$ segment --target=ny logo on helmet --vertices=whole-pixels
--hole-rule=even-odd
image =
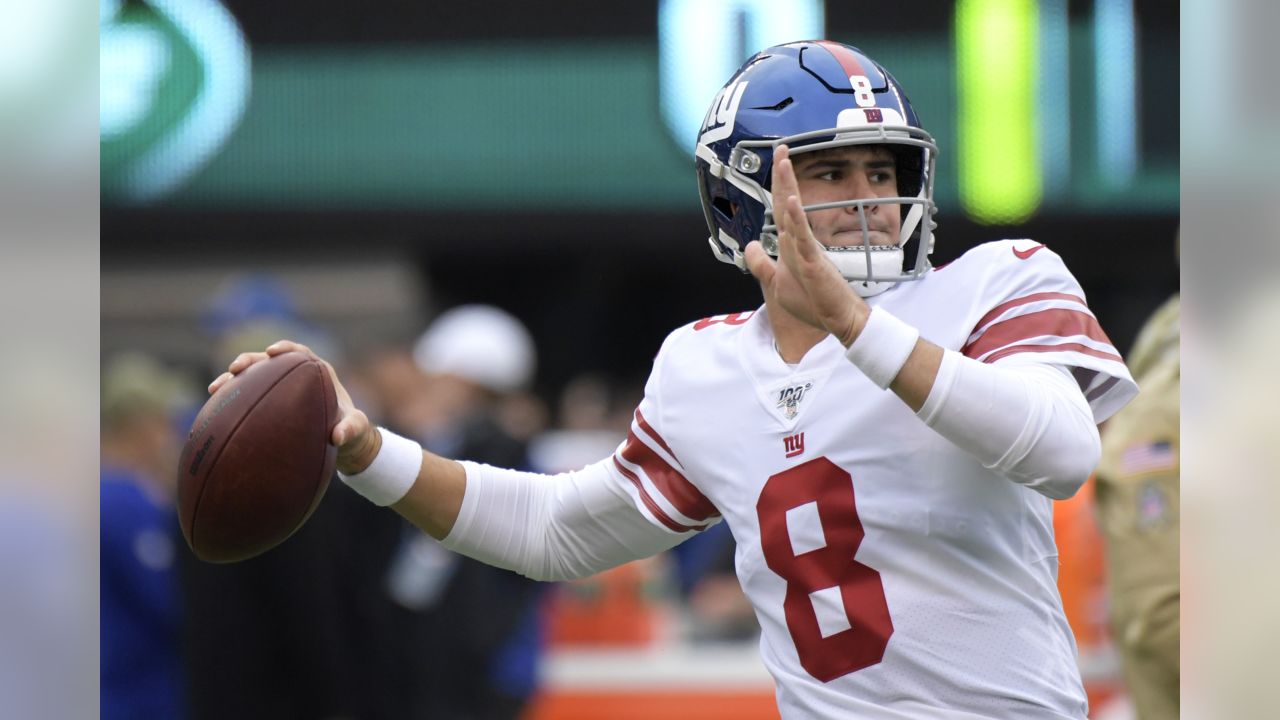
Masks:
[[[728,84],[718,92],[703,122],[699,139],[699,143],[711,143],[729,137],[734,127],[736,115],[744,92],[747,86],[748,82],[741,82]]]

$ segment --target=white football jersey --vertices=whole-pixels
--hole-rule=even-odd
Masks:
[[[844,348],[830,335],[793,367],[781,360],[764,310],[705,319],[674,331],[657,357],[628,439],[613,457],[613,474],[648,520],[666,532],[688,534],[725,519],[736,539],[736,572],[762,626],[761,653],[776,682],[779,708],[785,718],[1085,718],[1088,706],[1076,663],[1077,650],[1056,589],[1057,562],[1051,499],[996,474],[928,427],[893,392],[879,389],[845,358]],[[1037,243],[1023,240],[987,243],[917,281],[904,283],[868,301],[919,329],[923,338],[983,362],[1042,362],[1071,367],[1100,423],[1137,393],[1122,360],[1085,303],[1083,292],[1057,255]]]

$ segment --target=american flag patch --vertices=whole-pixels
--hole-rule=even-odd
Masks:
[[[1121,476],[1129,476],[1172,469],[1178,465],[1177,456],[1169,440],[1157,442],[1145,443],[1132,446],[1123,452],[1120,459],[1119,468]]]

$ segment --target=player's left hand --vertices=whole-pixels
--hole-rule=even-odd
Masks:
[[[853,290],[826,256],[814,235],[804,212],[788,148],[784,144],[775,150],[772,174],[772,193],[779,245],[779,261],[772,260],[756,240],[746,246],[747,267],[761,283],[767,298],[774,300],[784,309],[804,321],[834,335],[846,346],[852,343],[870,311],[868,306]]]

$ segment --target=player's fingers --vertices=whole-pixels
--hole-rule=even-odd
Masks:
[[[334,446],[339,448],[346,444],[351,431],[350,424],[345,419],[335,425],[332,435],[331,441]]]
[[[214,380],[207,388],[209,394],[213,394],[227,382],[231,380],[234,376],[231,372],[225,372]]]
[[[799,197],[794,195],[787,198],[785,205],[785,212],[793,229],[794,243],[795,250],[800,258],[807,262],[811,262],[820,258],[818,243],[813,234]]]
[[[319,360],[328,372],[336,393],[340,405],[354,409],[354,404],[348,392],[338,377],[335,369],[329,362],[322,359]]]
[[[237,374],[257,362],[268,359],[268,354],[264,352],[246,352],[239,355],[229,364],[228,369],[232,374]]]
[[[807,242],[812,242],[810,229],[799,198],[794,195],[786,197],[780,208],[780,214],[785,220],[780,224],[779,241],[779,257],[787,266],[791,272],[799,277],[804,256],[802,250]]]
[[[794,233],[789,230],[780,230],[778,234],[778,260],[787,266],[788,270],[795,274],[798,259],[796,254]]]
[[[795,178],[793,165],[789,158],[789,148],[785,145],[779,145],[774,152],[774,159],[772,171],[771,188],[776,198],[785,197],[789,195],[798,194],[798,184]]]
[[[335,446],[340,448],[368,430],[368,419],[361,411],[355,411],[346,414],[335,426],[332,436],[332,441]]]
[[[747,245],[745,253],[748,269],[757,279],[766,285],[771,284],[776,268],[774,262],[763,249],[759,241],[753,241]]]
[[[282,339],[270,345],[266,349],[266,353],[272,357],[288,352],[297,351],[313,356],[315,354],[306,346],[286,339]]]

